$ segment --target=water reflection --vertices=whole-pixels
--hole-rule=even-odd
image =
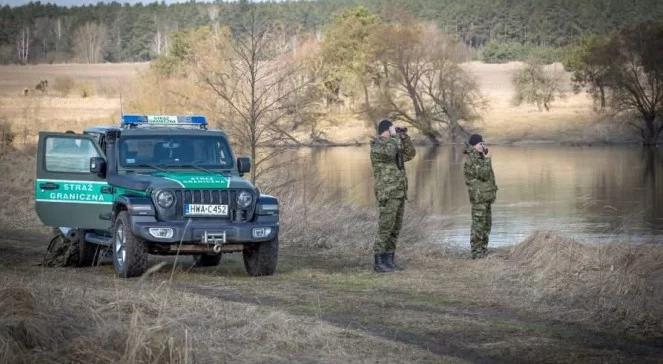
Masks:
[[[519,241],[537,229],[551,229],[582,241],[597,242],[611,241],[630,242],[663,242],[663,171],[662,151],[631,146],[607,147],[576,147],[542,146],[520,147],[492,146],[491,150],[498,187],[498,197],[493,209],[493,230],[490,246],[508,245]],[[440,223],[437,229],[438,240],[467,245],[469,233],[469,203],[462,173],[463,155],[461,146],[417,147],[417,157],[407,165],[410,184],[409,203],[417,207],[417,211],[435,215]],[[374,206],[371,169],[367,147],[344,147],[340,148],[302,149],[296,151],[302,164],[301,169],[309,187],[314,184],[316,192],[322,191],[336,199],[364,206]]]

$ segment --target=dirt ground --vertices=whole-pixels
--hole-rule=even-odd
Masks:
[[[48,236],[5,232],[0,239],[0,289],[25,288],[36,303],[58,297],[64,302],[55,305],[53,315],[71,305],[96,312],[93,332],[63,332],[67,340],[53,344],[57,349],[22,348],[17,357],[28,362],[42,355],[60,353],[63,357],[47,359],[56,361],[94,357],[69,344],[80,336],[103,336],[99,332],[113,323],[119,343],[116,349],[107,349],[106,357],[115,360],[127,360],[132,338],[148,342],[155,328],[169,328],[169,341],[186,336],[181,355],[171,362],[212,362],[216,361],[263,362],[477,362],[481,363],[522,362],[560,363],[583,362],[608,363],[659,363],[663,357],[663,341],[659,338],[645,338],[626,334],[618,328],[564,317],[543,304],[528,307],[518,304],[519,298],[528,303],[529,298],[515,296],[494,279],[495,266],[509,265],[502,252],[493,252],[486,261],[472,261],[461,255],[416,263],[406,262],[404,271],[386,275],[371,273],[369,257],[350,255],[331,256],[286,246],[282,248],[278,272],[272,277],[252,278],[245,275],[240,255],[224,256],[221,266],[212,268],[193,268],[191,258],[153,258],[149,264],[156,267],[148,277],[124,280],[115,278],[111,265],[106,263],[90,268],[43,268],[39,264]],[[136,315],[143,315],[140,322],[147,328],[141,335],[133,335]],[[0,320],[17,311],[4,305]],[[78,320],[75,316],[64,320]]]

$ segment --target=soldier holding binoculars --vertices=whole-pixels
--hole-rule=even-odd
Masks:
[[[379,218],[378,235],[374,245],[374,271],[379,272],[393,272],[396,268],[395,261],[395,250],[403,219],[404,205],[407,195],[408,183],[404,163],[413,159],[416,153],[413,143],[407,133],[407,129],[395,127],[390,120],[385,119],[379,122],[377,130],[378,134],[370,143],[370,154],[374,177],[374,189],[378,204]]]

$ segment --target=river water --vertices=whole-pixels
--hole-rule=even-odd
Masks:
[[[652,242],[663,243],[663,150],[646,150],[637,146],[576,147],[551,146],[490,146],[499,191],[493,209],[493,228],[490,238],[490,246],[514,245],[536,230],[552,230],[582,242],[595,243],[612,242],[631,243]],[[407,213],[426,213],[431,215],[436,240],[454,245],[467,245],[470,231],[470,207],[462,170],[464,159],[462,146],[444,146],[440,147],[417,147],[417,157],[406,165],[410,187]],[[372,183],[372,173],[367,146],[300,149],[292,152],[299,160],[300,171],[305,178],[305,183],[337,200],[368,207],[375,205]],[[298,192],[310,188],[299,185]]]

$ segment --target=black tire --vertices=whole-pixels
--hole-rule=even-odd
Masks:
[[[221,254],[216,254],[212,255],[208,254],[201,254],[199,255],[195,255],[194,258],[194,266],[197,267],[203,267],[216,266],[220,263],[222,256]]]
[[[71,242],[68,240],[58,231],[54,237],[51,240],[48,246],[47,251],[43,258],[42,263],[43,266],[52,267],[65,267],[73,265],[72,260],[72,256]],[[75,254],[77,260],[77,255]]]
[[[128,213],[122,210],[117,216],[113,225],[112,240],[113,264],[118,275],[123,278],[128,278],[142,275],[147,270],[147,265],[148,255],[143,241],[135,236],[131,232]]]
[[[85,235],[84,231],[78,231],[78,239],[72,243],[72,261],[75,266],[80,267],[87,267],[92,266],[95,262],[99,248],[98,245],[86,242],[84,236]]]
[[[245,268],[248,274],[252,276],[259,276],[274,275],[277,266],[279,245],[278,238],[277,236],[274,240],[247,246],[246,244],[243,253],[243,257]]]

